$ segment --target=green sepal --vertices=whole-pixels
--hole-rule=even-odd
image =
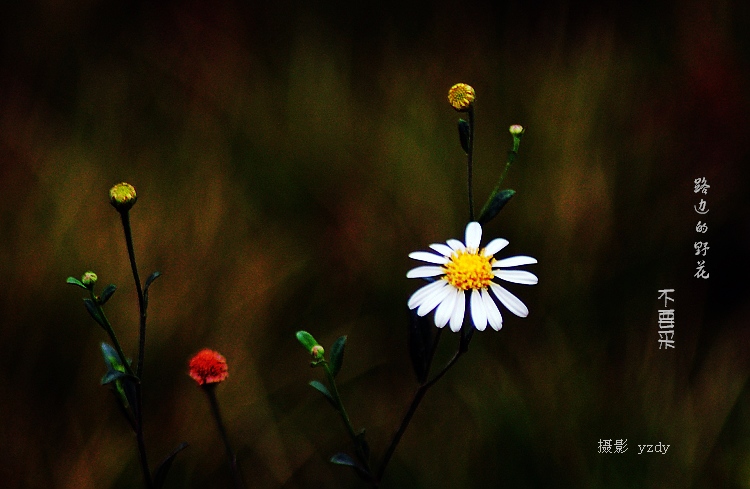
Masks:
[[[155,271],[148,277],[145,283],[143,292],[144,296],[144,307],[147,308],[148,306],[148,293],[150,285],[159,277],[162,275],[160,271]]]
[[[188,446],[188,442],[182,442],[173,452],[164,459],[154,471],[153,482],[155,489],[161,489],[163,486],[168,472],[172,465],[173,461],[177,454]]]
[[[433,326],[431,320],[426,316],[419,316],[415,310],[411,310],[409,328],[408,345],[411,362],[419,383],[423,384],[427,379],[430,363],[430,357],[433,346]]]
[[[513,189],[506,189],[505,190],[493,192],[482,209],[477,220],[480,224],[484,225],[494,218],[506,204],[516,193]]]
[[[86,290],[88,290],[88,286],[87,288],[80,280],[76,278],[71,276],[66,279],[66,283],[78,286]]]
[[[306,331],[301,330],[296,333],[296,337],[298,341],[302,344],[302,346],[306,348],[309,353],[313,353],[312,352],[313,347],[318,346],[318,342]]]
[[[359,476],[365,480],[370,481],[372,480],[372,475],[363,467],[355,461],[352,457],[344,453],[340,452],[333,455],[329,460],[332,463],[337,465],[348,466],[354,468]]]
[[[343,361],[345,346],[347,340],[347,336],[345,335],[338,338],[331,347],[330,362],[331,367],[332,371],[332,375],[335,377],[340,370],[342,365]]]
[[[470,138],[470,126],[467,121],[463,119],[459,119],[458,123],[458,127],[459,135],[461,146],[465,153],[469,154]]]
[[[118,288],[113,284],[109,284],[102,292],[98,299],[99,305],[103,305],[109,300],[116,290]]]
[[[327,387],[317,380],[309,381],[309,385],[321,393],[322,393],[335,409],[339,409],[331,394]]]
[[[84,298],[83,300],[86,308],[89,313],[96,322],[103,328],[107,330],[104,320],[100,315],[97,307],[93,301],[88,298]]]

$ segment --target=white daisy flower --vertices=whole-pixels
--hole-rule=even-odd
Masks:
[[[417,310],[418,316],[423,316],[435,309],[435,323],[440,329],[450,322],[450,329],[455,332],[459,331],[463,323],[466,305],[465,294],[470,293],[469,304],[473,325],[482,332],[488,324],[495,330],[501,330],[503,318],[490,292],[511,312],[520,317],[528,316],[528,309],[521,300],[493,280],[495,278],[509,282],[528,285],[537,284],[538,278],[531,272],[506,268],[537,263],[537,259],[527,256],[517,256],[496,260],[493,256],[509,244],[507,240],[500,238],[490,241],[485,248],[480,248],[482,229],[478,222],[469,222],[465,232],[465,244],[455,239],[450,239],[444,244],[433,244],[429,247],[438,253],[419,251],[408,254],[410,258],[432,264],[414,268],[407,273],[407,278],[437,278],[432,282],[417,290],[408,301],[408,308]]]

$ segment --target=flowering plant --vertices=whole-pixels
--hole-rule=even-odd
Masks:
[[[529,312],[526,304],[497,281],[534,286],[538,281],[537,276],[530,272],[516,267],[538,263],[536,259],[523,255],[499,259],[494,256],[510,244],[508,240],[499,237],[491,240],[481,248],[483,225],[492,220],[515,194],[514,190],[502,189],[503,180],[516,157],[524,130],[520,125],[512,125],[509,130],[513,140],[513,145],[497,184],[477,217],[474,212],[472,175],[473,163],[475,90],[467,84],[459,83],[449,89],[448,101],[456,111],[468,114],[468,120],[458,119],[459,142],[467,157],[467,169],[469,221],[466,226],[464,242],[450,238],[446,242],[428,245],[432,251],[413,251],[408,257],[424,263],[407,272],[407,278],[425,279],[428,283],[415,291],[406,302],[413,315],[409,329],[409,351],[419,386],[377,469],[373,467],[364,429],[357,431],[353,428],[338,391],[335,378],[341,368],[347,336],[342,336],[332,345],[330,358],[326,360],[323,347],[306,331],[298,331],[297,338],[313,358],[311,366],[324,368],[328,386],[314,379],[310,385],[324,395],[341,416],[354,447],[354,457],[341,451],[330,458],[331,463],[353,467],[363,479],[376,487],[380,484],[387,466],[425,393],[466,353],[474,331],[484,331],[488,325],[498,332],[503,326],[503,317],[497,302],[517,317],[526,317]],[[459,346],[455,354],[439,372],[429,379],[431,364],[437,348],[441,333],[447,324],[452,332],[460,332]],[[433,323],[438,329],[434,335],[424,318],[433,311],[434,315]]]

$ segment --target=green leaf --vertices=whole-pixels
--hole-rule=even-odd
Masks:
[[[489,198],[483,208],[477,220],[480,224],[484,225],[494,218],[511,198],[515,195],[515,191],[511,189],[507,189],[500,191],[496,190]]]
[[[125,373],[117,370],[110,370],[101,378],[101,385],[106,385],[111,383],[122,379],[129,376]]]
[[[333,455],[329,460],[331,463],[344,466],[348,466],[354,468],[359,476],[363,479],[368,481],[372,481],[372,475],[363,467],[355,461],[352,457],[344,453],[340,452]]]
[[[459,349],[462,353],[466,353],[468,351],[471,340],[476,329],[473,325],[473,323],[469,320],[468,315],[464,318],[464,322],[461,329],[461,336],[459,345]],[[468,301],[468,297],[465,299]],[[467,309],[468,311],[468,304]]]
[[[106,327],[104,321],[100,315],[97,307],[92,300],[88,298],[84,298],[83,300],[85,304],[87,310],[94,320],[106,331]]]
[[[340,465],[355,467],[360,467],[357,463],[352,457],[344,453],[340,452],[335,454],[330,458],[330,462],[335,464]]]
[[[163,486],[166,479],[167,474],[171,466],[176,455],[188,446],[187,442],[182,442],[172,453],[161,462],[154,472],[153,482],[156,489],[161,489]]]
[[[459,119],[458,124],[458,128],[460,140],[461,145],[465,153],[469,154],[470,138],[470,126],[468,122],[463,119]]]
[[[67,278],[66,283],[79,286],[80,287],[86,290],[88,290],[88,288],[78,279],[71,276]]]
[[[159,271],[155,271],[148,277],[146,281],[144,286],[144,290],[147,290],[152,283],[159,277],[163,274]]]
[[[307,332],[301,330],[296,333],[296,337],[298,341],[302,344],[302,346],[306,348],[309,353],[313,353],[312,352],[313,347],[318,346],[318,342]]]
[[[332,371],[332,375],[335,377],[339,371],[342,365],[343,361],[345,345],[348,337],[344,335],[338,338],[332,346],[331,349],[330,360]]]
[[[359,431],[356,437],[357,442],[359,445],[364,455],[365,460],[369,460],[370,456],[370,449],[369,445],[366,440],[365,434],[365,430],[364,428]]]
[[[426,316],[420,317],[415,310],[410,310],[410,318],[408,344],[409,352],[413,368],[419,383],[422,384],[426,381],[429,372],[430,356],[433,345],[433,325],[430,319]]]
[[[109,370],[113,370],[124,373],[127,371],[122,359],[120,357],[114,347],[105,342],[101,342],[101,349],[104,360]]]
[[[117,288],[114,284],[109,284],[103,291],[99,298],[99,301],[98,301],[100,305],[104,305],[110,298],[113,295]]]
[[[317,380],[309,381],[310,386],[322,393],[335,409],[339,409],[331,394],[327,387]]]
[[[161,272],[155,271],[148,277],[145,283],[143,292],[144,296],[144,307],[147,308],[148,306],[148,294],[150,285],[159,277],[161,276]]]

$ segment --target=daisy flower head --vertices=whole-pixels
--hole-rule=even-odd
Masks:
[[[455,332],[459,331],[464,321],[467,298],[473,324],[478,330],[484,331],[488,323],[495,330],[500,330],[503,320],[502,315],[496,303],[496,299],[518,317],[527,317],[528,309],[522,301],[495,281],[494,279],[520,284],[535,285],[539,279],[531,272],[514,269],[518,266],[537,263],[537,259],[527,256],[515,256],[498,260],[493,257],[510,243],[501,237],[490,241],[484,248],[480,248],[482,229],[478,222],[470,222],[465,229],[465,242],[450,238],[445,244],[433,244],[429,247],[438,253],[419,251],[411,253],[408,257],[431,264],[416,267],[407,273],[407,278],[424,278],[432,281],[415,292],[408,301],[409,309],[417,309],[418,316],[424,316],[435,309],[435,325],[440,328],[450,323],[450,329]]]

